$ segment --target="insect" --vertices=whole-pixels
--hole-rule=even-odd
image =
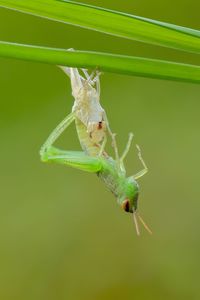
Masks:
[[[98,143],[105,139],[106,137],[105,133],[106,129],[110,132],[108,127],[108,123],[105,111],[100,104],[100,83],[99,78],[100,72],[93,72],[90,76],[87,71],[88,70],[82,69],[82,71],[84,74],[85,78],[79,74],[79,70],[75,68],[63,67],[59,67],[70,77],[72,90],[72,94],[75,100],[72,109],[77,119],[78,119],[87,127],[87,131],[89,134],[91,139],[96,143]],[[74,49],[69,49],[69,51],[74,51]]]
[[[71,112],[54,130],[50,135],[47,140],[41,148],[40,152],[41,160],[44,162],[52,162],[71,166],[80,170],[95,173],[105,184],[109,190],[113,193],[117,200],[118,204],[122,207],[124,211],[132,213],[136,229],[137,234],[140,234],[137,218],[137,216],[148,232],[151,233],[150,229],[146,225],[143,220],[137,212],[137,206],[139,191],[139,186],[136,180],[143,176],[148,170],[142,157],[139,146],[137,146],[139,158],[143,166],[143,170],[132,176],[127,177],[124,164],[124,160],[130,148],[133,137],[133,133],[130,133],[127,145],[121,157],[119,157],[115,136],[111,131],[105,114],[95,100],[92,102],[90,98],[93,93],[91,93],[91,86],[90,77],[88,77],[86,73],[86,79],[83,79],[80,75],[77,69],[71,70],[69,68],[64,70],[70,75],[73,94],[75,98],[75,103]],[[57,139],[73,121],[75,121],[78,137],[83,151],[69,151],[61,150],[53,146],[54,143]],[[105,152],[105,146],[107,138],[107,133],[109,133],[112,139],[112,143],[115,154],[115,160]],[[81,91],[79,86],[80,82],[84,84],[83,86],[88,97],[85,96],[84,101],[89,103],[83,105],[83,109],[79,106],[80,102],[79,98],[76,104],[77,94],[81,99],[80,94],[84,92]],[[105,122],[103,131],[99,134],[97,131],[103,129],[98,127],[99,122]],[[74,82],[80,80],[77,86]],[[94,109],[94,114],[90,112]],[[102,119],[98,119],[100,115]],[[74,75],[76,78],[72,79]],[[78,109],[75,108],[79,105]]]
[[[100,148],[101,144],[101,150],[99,154],[103,151],[107,140],[107,134],[108,132],[112,140],[113,145],[115,144],[115,140],[114,135],[111,130],[108,121],[105,111],[100,104],[100,83],[99,79],[100,73],[97,71],[92,73],[89,75],[86,69],[81,69],[84,74],[85,78],[79,74],[78,69],[74,68],[64,67],[60,67],[64,72],[66,74],[70,77],[72,90],[72,94],[74,98],[74,104],[72,108],[72,112],[74,115],[76,123],[80,121],[85,125],[88,133],[91,140],[94,144]],[[91,156],[96,155],[96,148],[93,154],[93,149],[91,146],[90,150],[84,143],[82,138],[79,138],[82,147],[85,152],[90,154]],[[82,134],[79,131],[80,127],[76,125],[78,136]],[[69,49],[70,51],[74,51],[74,49]]]

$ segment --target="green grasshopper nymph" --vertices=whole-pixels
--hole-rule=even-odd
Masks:
[[[139,158],[144,168],[134,176],[127,177],[124,165],[124,160],[130,148],[133,134],[129,134],[129,139],[126,147],[121,157],[119,157],[115,136],[111,131],[104,111],[101,107],[99,103],[99,73],[92,81],[92,77],[84,70],[86,78],[80,75],[77,69],[73,68],[64,68],[64,71],[70,76],[72,88],[72,93],[75,99],[75,103],[71,112],[54,130],[50,135],[47,140],[41,148],[40,153],[42,162],[52,162],[71,166],[80,170],[95,173],[105,184],[109,190],[113,193],[117,200],[118,204],[122,207],[124,211],[132,213],[137,233],[139,235],[139,229],[137,216],[148,232],[152,233],[137,212],[137,204],[139,192],[139,187],[136,180],[143,176],[147,172],[147,168],[142,158],[140,149],[137,145]],[[78,136],[83,152],[77,151],[69,151],[61,150],[53,146],[56,140],[73,121],[75,121]],[[105,146],[107,138],[107,133],[109,133],[112,139],[112,143],[115,153],[115,160],[105,152]],[[98,82],[97,86],[93,87],[95,82]],[[103,122],[104,126],[100,126]]]

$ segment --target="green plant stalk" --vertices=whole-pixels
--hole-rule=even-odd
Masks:
[[[188,28],[144,18],[132,15],[84,4],[71,1],[51,0],[0,0],[0,7],[4,7],[15,10],[62,22],[82,27],[125,38],[172,48],[189,52],[200,53],[200,31],[195,30]]]
[[[19,59],[38,62],[75,67],[88,68],[97,68],[102,71],[145,77],[165,79],[198,83],[200,83],[200,67],[193,65],[177,63],[166,61],[129,56],[110,54],[106,53],[83,51],[74,51],[74,52],[63,49],[50,48],[5,42],[0,42],[0,56],[2,57]]]

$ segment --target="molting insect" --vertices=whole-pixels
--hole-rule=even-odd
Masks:
[[[97,73],[88,74],[86,70],[83,70],[84,77],[80,75],[78,69],[62,67],[63,71],[71,78],[72,93],[75,99],[72,111],[54,130],[50,135],[40,150],[41,160],[44,162],[52,162],[71,166],[78,169],[89,172],[94,173],[104,182],[106,186],[115,196],[119,205],[123,208],[124,211],[132,213],[137,233],[139,235],[139,229],[137,217],[149,233],[152,233],[137,212],[137,206],[139,191],[139,186],[136,180],[143,176],[148,171],[145,163],[142,157],[139,146],[137,146],[139,158],[143,166],[143,170],[132,176],[127,177],[124,164],[124,160],[130,148],[133,136],[130,132],[127,145],[123,153],[120,158],[117,146],[115,136],[110,129],[107,117],[99,102],[100,93],[99,74]],[[54,143],[57,139],[73,121],[75,121],[77,133],[83,152],[77,151],[69,151],[61,150],[53,146]],[[112,145],[114,149],[115,159],[108,155],[105,150],[106,143],[108,133],[112,140]]]

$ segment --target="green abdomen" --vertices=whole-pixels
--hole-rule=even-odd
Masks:
[[[122,179],[116,167],[115,162],[112,158],[107,158],[109,159],[104,159],[104,166],[100,172],[98,174],[99,178],[103,181],[109,190],[118,198],[122,196],[123,192],[121,184]]]

